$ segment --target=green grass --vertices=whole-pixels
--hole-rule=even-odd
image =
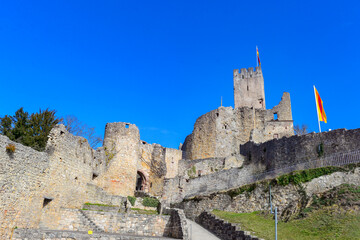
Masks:
[[[334,208],[324,208],[310,213],[308,217],[287,222],[283,222],[279,221],[278,226],[278,239],[291,240],[298,240],[311,239],[315,240],[326,239],[360,239],[360,213],[358,212],[354,213],[334,211]],[[236,213],[214,210],[213,213],[220,218],[232,223],[239,223],[242,229],[252,232],[257,236],[264,239],[269,240],[275,239],[274,220],[272,215],[259,212],[247,213]]]
[[[137,214],[145,214],[150,215],[157,214],[159,213],[155,210],[147,210],[136,208],[131,208],[131,210],[136,211]]]
[[[119,206],[111,205],[104,204],[94,203],[90,203],[87,202],[83,204],[86,205],[91,205],[100,206],[113,207],[117,207]]]

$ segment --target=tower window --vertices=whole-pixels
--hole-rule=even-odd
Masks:
[[[249,86],[247,86],[247,91],[249,91]]]
[[[129,128],[129,124],[127,124],[126,123],[125,128]]]
[[[276,113],[274,113],[274,120],[278,120],[278,114]]]

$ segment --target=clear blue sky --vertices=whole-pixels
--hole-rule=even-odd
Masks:
[[[22,106],[29,112],[35,112],[42,108],[57,109],[58,116],[75,115],[86,124],[96,127],[98,134],[103,135],[106,123],[119,121],[134,123],[139,127],[141,139],[151,143],[159,143],[164,146],[176,148],[192,130],[196,119],[201,115],[220,106],[221,95],[225,106],[233,106],[233,69],[256,66],[256,44],[259,48],[265,82],[266,108],[271,108],[279,102],[284,91],[290,92],[295,124],[308,124],[311,131],[318,131],[316,112],[312,85],[315,84],[324,102],[324,107],[328,117],[328,124],[322,124],[323,129],[358,128],[360,116],[359,105],[360,57],[360,1],[173,1],[75,1],[14,1],[0,2],[0,116],[13,113]]]

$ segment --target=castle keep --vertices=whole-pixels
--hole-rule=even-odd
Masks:
[[[285,92],[279,104],[271,109],[265,110],[265,104],[264,81],[261,68],[257,67],[255,71],[251,68],[248,69],[234,70],[234,92],[235,108],[229,107],[222,107],[205,114],[197,119],[192,134],[186,138],[182,149],[184,152],[184,158],[190,160],[219,157],[224,157],[239,153],[239,146],[249,141],[259,143],[278,138],[287,137],[294,135],[293,124],[291,109],[290,94]]]
[[[197,196],[207,196],[218,192],[236,188],[256,181],[275,177],[279,174],[301,169],[332,165],[338,161],[338,156],[350,156],[351,162],[360,162],[360,134],[359,130],[337,130],[325,133],[313,133],[302,136],[294,136],[290,97],[290,93],[284,92],[279,104],[270,109],[266,109],[265,101],[264,80],[261,67],[246,69],[234,70],[234,107],[220,107],[201,116],[196,120],[192,133],[186,137],[181,149],[165,148],[158,144],[149,144],[141,140],[139,130],[134,124],[119,122],[106,124],[103,146],[95,150],[90,147],[86,139],[70,134],[62,124],[53,128],[49,136],[45,152],[38,152],[30,148],[11,141],[6,136],[0,136],[0,239],[9,239],[13,234],[20,239],[21,231],[16,229],[42,229],[84,231],[90,227],[83,222],[89,222],[104,232],[174,237],[187,239],[183,210],[170,209],[171,216],[160,215],[146,218],[128,214],[130,203],[127,197],[137,194],[146,194],[158,198],[164,208],[175,204],[184,209],[187,217],[193,219],[209,208],[226,209],[239,212],[243,204],[222,195],[207,199],[206,204],[193,202],[187,203],[182,201]],[[116,213],[86,213],[80,210],[86,202],[114,206],[118,207]],[[14,144],[16,148],[14,153],[7,152],[5,148],[8,144]],[[324,153],[319,155],[318,148],[321,144]]]
[[[265,99],[264,80],[262,72],[261,67],[256,67],[255,72],[252,67],[248,69],[243,68],[240,72],[237,68],[233,71],[234,87],[234,104],[235,108],[242,107],[247,107],[259,109],[265,109]]]

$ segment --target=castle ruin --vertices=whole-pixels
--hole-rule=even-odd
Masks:
[[[106,124],[103,147],[94,150],[89,145],[86,139],[69,134],[63,125],[56,126],[50,133],[45,152],[40,152],[11,141],[6,136],[0,136],[0,239],[6,239],[13,234],[15,228],[27,229],[82,230],[80,218],[85,214],[77,211],[87,202],[119,206],[119,212],[125,212],[129,205],[127,197],[142,192],[158,198],[164,206],[180,203],[185,199],[238,187],[258,180],[276,176],[265,174],[270,170],[277,169],[294,164],[298,164],[318,158],[317,147],[322,143],[324,150],[324,157],[359,150],[360,130],[338,130],[327,133],[311,134],[303,136],[294,136],[293,122],[291,110],[290,94],[285,91],[279,104],[270,109],[266,109],[265,101],[264,80],[261,67],[247,69],[234,70],[234,107],[220,107],[199,117],[196,121],[192,133],[186,137],[181,149],[165,148],[158,144],[149,144],[141,140],[139,130],[134,124],[119,122]],[[139,227],[138,232],[150,236],[158,234],[173,237],[182,235],[171,235],[165,226],[180,226],[181,214],[176,217],[161,217],[151,220],[151,225],[158,227],[159,232],[145,232]],[[103,231],[113,232],[132,231],[116,227],[120,225],[121,218],[88,214],[86,218],[103,225]],[[16,151],[11,155],[4,147],[11,143],[16,146]],[[316,165],[295,165],[294,169],[299,168],[310,168]],[[134,225],[139,218],[133,218]],[[128,215],[122,217],[128,219]],[[178,224],[174,223],[175,218]]]

